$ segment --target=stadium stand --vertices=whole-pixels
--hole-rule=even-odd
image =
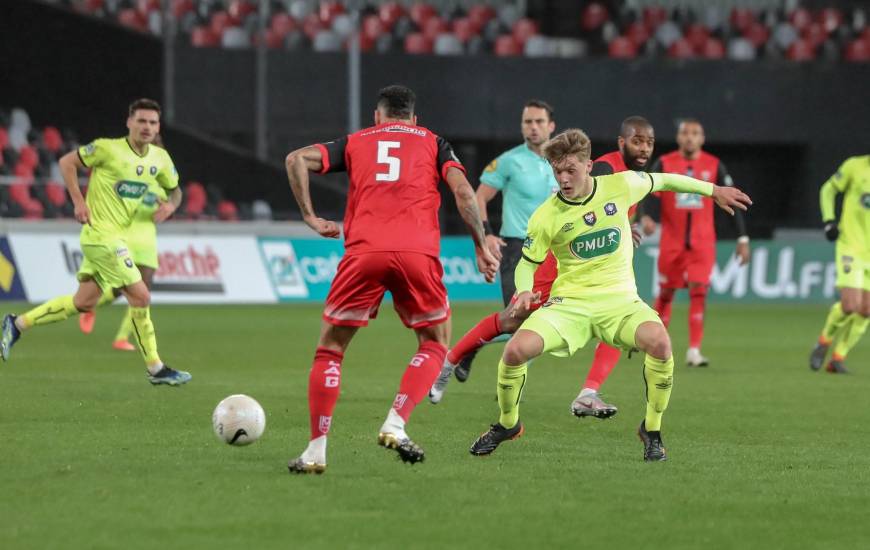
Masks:
[[[570,25],[569,34],[549,34],[553,23],[543,16],[538,20],[523,14],[511,0],[406,2],[363,0],[360,25],[360,45],[363,52],[397,52],[448,55],[490,53],[499,56],[562,57],[573,58],[596,54],[629,60],[640,55],[688,59],[692,58],[750,60],[765,57],[805,62],[821,56],[853,62],[867,62],[865,51],[870,47],[866,7],[807,9],[794,0],[756,0],[749,9],[746,2],[657,1],[639,0],[580,2],[577,20]],[[353,20],[343,2],[328,0],[272,0],[264,32],[260,36],[258,2],[251,0],[171,0],[170,10],[186,40],[195,47],[247,48],[262,43],[273,49],[333,52],[344,50],[353,31]],[[161,0],[53,0],[80,12],[107,18],[135,31],[161,34]],[[560,47],[562,37],[574,40],[570,46]]]
[[[64,154],[80,145],[74,133],[67,132],[66,137],[56,126],[34,127],[27,112],[18,108],[8,111],[0,107],[0,217],[32,219],[55,218],[73,218],[73,205],[65,189],[57,160]],[[174,217],[180,220],[208,220],[237,221],[241,219],[251,219],[256,213],[257,219],[271,219],[272,211],[262,206],[238,205],[225,198],[217,186],[205,185],[194,180],[183,184],[184,200]],[[81,183],[86,183],[87,172],[80,173]]]

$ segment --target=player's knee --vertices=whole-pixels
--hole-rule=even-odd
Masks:
[[[673,301],[675,294],[675,289],[673,288],[661,287],[659,297],[663,302],[669,302]]]
[[[860,315],[865,318],[870,318],[870,302],[865,301],[862,305],[859,312]]]
[[[844,314],[849,315],[854,313],[858,313],[862,309],[860,304],[854,300],[845,298],[841,300],[841,307]]]
[[[705,285],[692,285],[689,289],[689,293],[690,297],[698,297],[702,298],[707,296],[708,291],[708,287]]]
[[[77,311],[84,313],[90,312],[94,310],[97,302],[95,301],[84,299],[78,296],[73,296],[73,304]]]
[[[503,354],[503,360],[507,366],[518,366],[527,362],[529,358],[529,353],[520,342],[512,338],[505,347]]]
[[[660,360],[666,360],[672,355],[671,343],[666,331],[663,328],[660,333],[656,334],[650,341],[646,348],[646,353]]]

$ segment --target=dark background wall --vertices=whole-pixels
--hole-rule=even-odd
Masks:
[[[809,226],[818,224],[817,189],[846,156],[868,152],[868,142],[861,130],[870,116],[870,66],[840,63],[734,62],[643,60],[628,62],[594,58],[582,60],[365,55],[362,64],[363,125],[369,123],[377,88],[392,82],[403,82],[417,90],[419,121],[452,141],[474,180],[487,162],[501,151],[519,142],[519,115],[522,102],[536,96],[555,105],[559,127],[580,126],[593,138],[595,155],[614,149],[619,122],[626,116],[639,113],[650,119],[657,129],[659,154],[672,148],[676,121],[683,116],[698,116],[707,128],[708,150],[722,157],[737,181],[757,199],[749,224],[755,236],[767,235],[774,226]],[[221,185],[235,200],[268,199],[276,210],[293,211],[280,163],[290,149],[345,134],[347,121],[346,56],[338,54],[270,52],[268,59],[268,135],[270,164],[257,163],[250,156],[254,139],[254,52],[191,48],[180,44],[176,50],[176,128],[164,128],[165,138],[183,174]],[[37,122],[75,127],[83,138],[122,133],[125,108],[131,98],[146,95],[162,98],[162,47],[159,41],[99,21],[24,0],[11,0],[0,23],[0,53],[4,59],[0,104],[25,107]],[[316,200],[329,213],[343,209],[342,179],[339,175],[318,186]],[[462,229],[448,206],[443,220],[450,231]],[[215,138],[235,147],[216,147]]]

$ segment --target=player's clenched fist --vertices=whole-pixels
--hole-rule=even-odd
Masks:
[[[752,203],[750,197],[738,189],[734,187],[718,186],[714,186],[712,197],[718,206],[730,214],[734,214],[734,207],[738,208],[745,211]]]
[[[339,226],[335,222],[317,217],[312,218],[306,218],[305,223],[321,236],[328,238],[338,238],[341,233]]]
[[[90,211],[86,203],[82,202],[82,203],[75,205],[74,212],[74,216],[77,221],[82,224],[90,224]]]
[[[499,268],[500,262],[490,251],[487,247],[476,248],[475,252],[478,270],[485,276],[485,280],[490,283],[494,281]]]

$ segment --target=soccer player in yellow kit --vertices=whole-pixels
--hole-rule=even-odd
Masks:
[[[528,361],[546,352],[559,356],[570,356],[593,338],[623,349],[638,349],[645,352],[644,371],[647,405],[645,418],[637,431],[644,444],[644,460],[649,461],[666,460],[666,452],[661,439],[661,418],[670,398],[674,365],[669,336],[656,312],[638,297],[632,264],[633,249],[628,209],[653,191],[673,191],[711,196],[720,207],[733,214],[733,207],[744,209],[751,203],[750,198],[736,188],[722,187],[681,175],[627,171],[600,177],[591,177],[590,140],[581,130],[572,129],[559,134],[545,145],[544,152],[554,171],[561,190],[536,210],[529,222],[522,258],[514,274],[518,294],[514,307],[517,314],[526,312],[540,296],[532,293],[533,274],[550,250],[558,259],[558,276],[552,287],[550,299],[527,319],[507,344],[498,368],[497,396],[501,414],[498,422],[476,440],[469,451],[475,455],[491,454],[501,442],[519,437],[524,432],[519,417],[519,402],[526,379]]]
[[[820,193],[820,203],[826,238],[836,242],[835,254],[837,270],[836,286],[840,292],[840,300],[832,306],[816,346],[810,356],[810,368],[818,371],[823,365],[832,345],[833,349],[826,370],[832,373],[846,373],[845,360],[848,353],[861,338],[867,328],[870,315],[870,155],[850,157],[840,167],[836,173],[823,184]],[[835,198],[840,193],[844,194],[840,221],[835,220]]]
[[[66,186],[74,204],[76,220],[83,224],[80,240],[84,259],[77,275],[79,286],[75,294],[57,297],[21,315],[5,315],[0,338],[0,355],[4,361],[8,360],[12,347],[24,332],[34,327],[61,321],[80,312],[92,311],[105,293],[117,288],[125,295],[131,307],[132,322],[139,349],[145,361],[149,381],[153,384],[177,385],[186,383],[191,377],[188,372],[174,370],[162,362],[158,354],[154,327],[150,317],[150,293],[131,257],[125,235],[135,213],[149,187],[157,185],[171,192],[170,201],[161,203],[153,218],[157,223],[169,217],[181,202],[181,191],[178,186],[178,176],[171,159],[166,151],[152,143],[160,130],[160,106],[152,100],[140,99],[130,104],[127,121],[128,135],[117,139],[99,139],[63,156],[59,162]],[[91,168],[86,201],[79,188],[77,171],[81,168]]]

